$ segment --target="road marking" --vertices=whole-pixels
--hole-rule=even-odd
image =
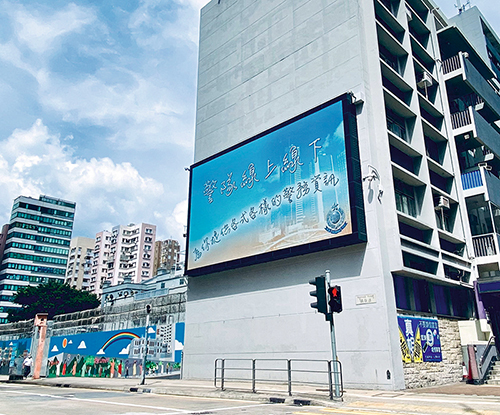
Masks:
[[[469,405],[473,404],[484,405],[493,405],[500,406],[500,401],[475,400],[469,399],[465,400],[451,399],[425,398],[421,396],[415,396],[387,398],[382,398],[374,396],[365,395],[359,394],[348,394],[350,396],[367,399],[374,399],[378,400],[387,399],[394,400],[409,401],[414,402],[417,400],[420,402],[438,403],[455,404],[464,404]]]
[[[263,404],[255,404],[235,407],[213,408],[208,409],[186,410],[177,408],[161,407],[157,406],[143,405],[128,403],[113,402],[95,399],[89,399],[55,395],[16,391],[8,391],[11,393],[15,393],[23,395],[33,395],[43,397],[48,397],[52,398],[86,402],[97,403],[119,406],[123,406],[141,408],[174,411],[168,415],[189,414],[208,412],[224,411],[229,410],[250,408],[271,405],[267,403]]]

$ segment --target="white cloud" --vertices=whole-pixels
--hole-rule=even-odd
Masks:
[[[0,157],[0,190],[4,196],[2,212],[9,212],[12,200],[20,194],[37,198],[41,193],[78,202],[75,223],[89,227],[106,219],[112,224],[148,222],[155,223],[153,212],[165,210],[163,185],[153,179],[141,176],[137,170],[129,163],[115,163],[109,158],[93,158],[89,160],[74,157],[72,148],[61,143],[59,137],[51,134],[41,120],[37,120],[29,130],[17,130],[7,139],[2,142],[2,153]],[[101,229],[88,229],[90,237]],[[4,217],[4,223],[9,219]]]
[[[85,341],[82,340],[79,345],[78,348],[79,349],[86,349],[87,347]]]
[[[92,24],[95,20],[94,12],[90,9],[79,6],[71,2],[63,9],[52,14],[52,11],[44,13],[39,12],[35,13],[20,5],[16,6],[11,12],[16,22],[17,35],[18,39],[32,50],[38,54],[42,54],[52,47],[54,42],[60,37],[72,32],[78,32],[85,26]]]
[[[185,345],[177,340],[175,340],[175,349],[176,351],[181,350],[183,350],[184,346]]]
[[[101,349],[95,354],[98,355],[105,355],[105,351],[102,349]]]
[[[127,355],[129,354],[130,344],[128,346],[122,349],[119,353],[121,355]]]
[[[51,352],[58,352],[59,350],[57,346],[55,344],[51,350]]]

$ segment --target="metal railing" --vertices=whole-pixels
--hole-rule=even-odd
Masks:
[[[227,359],[217,358],[215,362],[214,387],[226,390],[227,382],[238,382],[249,383],[252,393],[257,393],[257,389],[262,391],[266,389],[257,388],[257,383],[266,384],[286,384],[288,396],[292,396],[292,384],[327,386],[330,399],[343,396],[343,389],[342,366],[340,361],[326,360],[296,359]]]
[[[497,235],[493,234],[488,234],[484,235],[478,236],[473,236],[473,244],[475,256],[478,257],[492,256],[497,254],[497,251],[494,238]]]
[[[480,170],[472,170],[472,171],[462,174],[461,177],[462,186],[463,190],[467,190],[483,186],[483,182],[481,172]]]
[[[478,367],[478,371],[480,375],[480,382],[484,383],[494,363],[498,358],[495,340],[495,336],[493,336],[489,339],[488,343],[479,360]]]
[[[458,112],[451,114],[451,118],[452,128],[456,129],[472,124],[472,119],[470,111],[470,107],[465,110],[460,112]]]
[[[456,55],[452,57],[447,59],[442,62],[442,66],[443,74],[447,74],[461,68],[461,64],[460,57],[459,55]]]

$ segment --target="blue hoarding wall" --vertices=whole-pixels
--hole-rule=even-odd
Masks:
[[[403,362],[407,363],[414,362],[438,362],[442,361],[441,345],[440,338],[438,320],[431,318],[423,318],[403,316],[398,316],[398,322],[400,338],[400,343]]]
[[[132,329],[102,332],[86,333],[64,336],[51,337],[47,365],[47,373],[49,377],[60,376],[115,377],[126,377],[141,376],[145,349],[146,327]],[[180,367],[184,342],[184,322],[166,326],[150,326],[148,330],[148,355],[146,361],[146,368],[149,374],[160,374],[172,372]]]
[[[187,264],[187,270],[196,269],[325,240],[349,235],[353,232],[344,115],[344,101],[340,100],[324,106],[262,135],[234,149],[194,166],[191,170],[191,183]]]
[[[0,375],[6,375],[13,372],[14,369],[18,369],[19,373],[14,374],[21,374],[20,370],[22,369],[22,362],[26,354],[30,353],[32,338],[26,338],[22,339],[4,341],[0,341]]]

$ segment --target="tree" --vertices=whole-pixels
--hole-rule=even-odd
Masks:
[[[100,305],[100,301],[96,295],[86,291],[82,291],[72,288],[68,285],[53,281],[48,282],[34,287],[30,286],[22,288],[14,295],[13,302],[22,306],[21,308],[11,309],[7,318],[9,322],[15,322],[34,318],[37,313],[48,313],[49,320],[56,315],[70,313],[95,308]]]

